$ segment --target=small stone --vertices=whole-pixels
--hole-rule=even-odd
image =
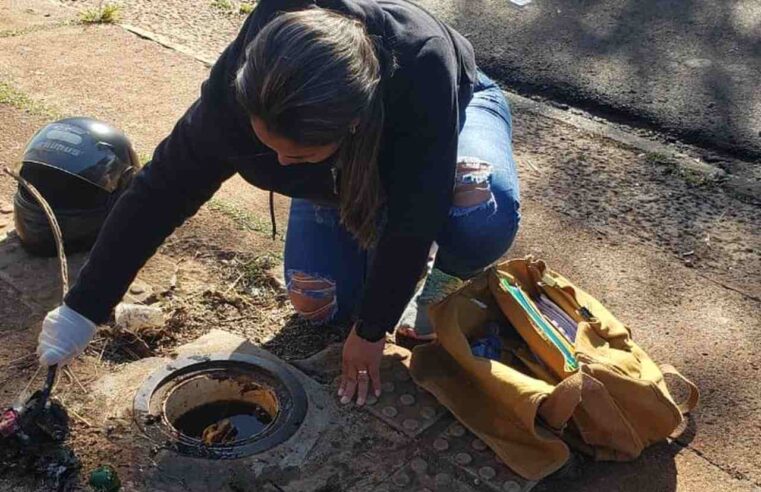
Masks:
[[[132,294],[138,295],[143,293],[145,292],[145,288],[143,285],[139,284],[134,284],[130,287],[129,292]]]
[[[452,477],[449,474],[445,473],[438,473],[434,478],[434,482],[437,487],[444,487],[450,485],[452,481]]]
[[[426,461],[419,457],[415,457],[410,463],[410,468],[415,472],[420,474],[424,473],[427,469],[428,465]]]
[[[484,451],[487,447],[485,443],[479,439],[475,439],[472,443],[472,448],[477,451]]]
[[[462,425],[455,423],[450,426],[448,430],[449,434],[455,437],[460,437],[464,436],[466,431],[464,427]]]
[[[410,476],[406,473],[402,471],[400,471],[393,476],[392,481],[394,484],[400,487],[404,487],[410,484],[411,480]]]
[[[496,476],[496,472],[493,467],[485,466],[481,468],[480,468],[478,473],[481,478],[485,480],[490,480],[492,479]]]
[[[455,457],[454,459],[457,464],[462,466],[470,464],[472,461],[472,457],[470,454],[466,453],[458,453]]]
[[[501,489],[504,492],[520,492],[521,488],[521,486],[516,482],[511,480],[507,480],[503,485]]]
[[[436,451],[443,452],[449,449],[449,442],[445,439],[441,438],[437,438],[433,443],[433,446]]]
[[[155,329],[163,327],[165,320],[163,312],[160,308],[153,306],[149,306],[127,303],[120,303],[115,310],[115,319],[117,327],[139,333],[141,330]]]
[[[387,417],[390,418],[396,417],[398,415],[398,411],[396,408],[391,406],[387,406],[382,409],[382,414]]]
[[[385,392],[389,393],[394,391],[395,387],[394,383],[392,382],[385,382],[383,383],[382,384],[382,391]]]
[[[415,419],[405,419],[402,424],[404,428],[408,430],[413,431],[419,428],[420,426],[420,422]]]
[[[373,396],[372,394],[368,396],[366,400],[366,405],[371,406],[375,405],[378,401],[378,399],[374,394]]]
[[[425,407],[424,407],[420,410],[420,414],[424,419],[429,420],[434,418],[436,414],[436,410],[433,407],[427,406]]]
[[[400,402],[402,405],[409,406],[413,405],[415,402],[415,397],[409,394],[402,394],[400,398]]]

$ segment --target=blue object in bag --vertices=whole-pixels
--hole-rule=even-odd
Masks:
[[[496,323],[489,323],[484,327],[487,334],[485,337],[478,339],[471,343],[471,350],[473,355],[493,360],[500,360],[502,349],[502,341],[498,334],[499,334],[500,326]]]
[[[494,335],[490,335],[475,341],[471,344],[471,349],[474,356],[482,357],[493,360],[499,360],[501,357],[502,347],[502,343],[500,338]]]

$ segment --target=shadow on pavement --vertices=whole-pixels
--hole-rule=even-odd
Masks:
[[[761,156],[761,143],[758,139],[758,111],[759,95],[755,80],[761,67],[761,37],[753,18],[759,11],[749,3],[652,0],[615,0],[607,2],[567,2],[559,0],[543,0],[519,9],[509,3],[486,0],[423,0],[424,4],[468,36],[476,48],[479,64],[511,87],[591,109],[610,119],[666,131],[690,143],[715,147],[752,159]]]
[[[633,462],[622,463],[602,462],[587,462],[581,466],[581,471],[578,476],[565,478],[557,477],[552,477],[538,484],[534,492],[567,492],[602,491],[633,492],[648,491],[669,492],[677,490],[677,470],[674,458],[682,449],[679,445],[662,443],[647,449],[639,459]]]

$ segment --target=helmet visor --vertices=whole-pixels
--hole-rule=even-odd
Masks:
[[[98,138],[98,124],[94,125],[87,131],[82,128],[62,122],[58,122],[46,126],[35,135],[29,143],[22,158],[23,162],[32,162],[57,169],[80,178],[110,193],[117,189],[122,174],[125,170],[122,162],[112,145]],[[110,131],[106,125],[102,125],[104,134]]]

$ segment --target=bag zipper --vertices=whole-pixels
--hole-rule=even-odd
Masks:
[[[519,287],[512,285],[505,279],[501,277],[500,282],[503,288],[515,299],[516,299],[527,314],[534,323],[539,328],[555,347],[563,356],[566,367],[574,371],[578,370],[578,363],[575,357],[559,337],[554,328],[545,320],[543,316],[533,305],[524,293]]]

